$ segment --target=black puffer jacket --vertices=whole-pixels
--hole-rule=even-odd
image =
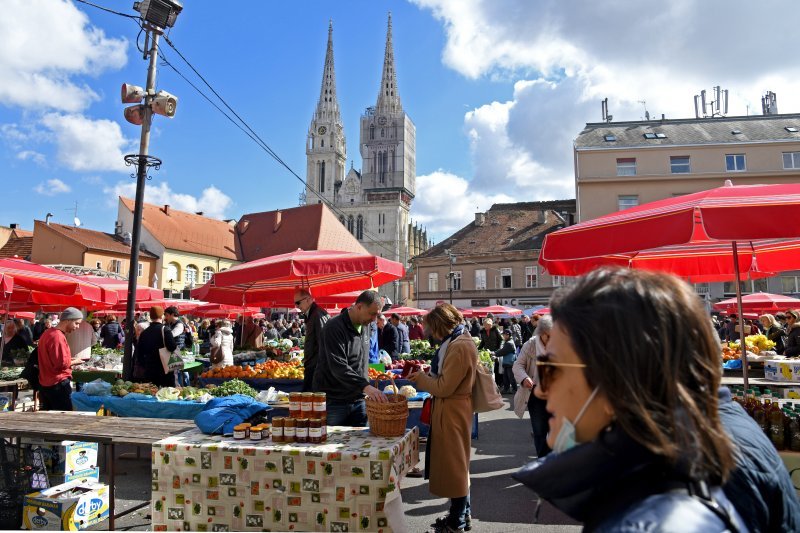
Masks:
[[[795,357],[800,356],[800,323],[796,323],[788,332],[784,354],[787,357]]]
[[[781,531],[800,531],[800,504],[791,480],[781,459],[771,442],[755,422],[738,403],[732,402],[730,391],[724,387],[718,392],[719,404],[719,412],[722,423],[737,448],[735,459],[736,466],[724,488],[725,493],[738,510],[750,530],[754,532]]]
[[[370,329],[368,325],[361,326],[361,332],[357,331],[350,319],[348,311],[346,308],[341,314],[327,321],[322,330],[320,342],[320,351],[318,356],[313,385],[315,391],[326,392],[328,399],[346,402],[353,402],[364,397],[363,390],[369,383],[368,378],[370,338]]]
[[[699,497],[690,495],[687,477],[639,444],[617,426],[611,426],[594,440],[559,454],[553,453],[524,467],[512,476],[571,517],[584,523],[584,531],[623,532],[652,532],[709,533],[726,531],[725,522],[706,506]],[[720,487],[713,487],[710,492],[715,501],[723,508],[739,531],[748,531],[742,520]]]

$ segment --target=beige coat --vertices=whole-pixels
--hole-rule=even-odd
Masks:
[[[416,383],[418,389],[432,393],[434,400],[431,415],[431,426],[430,467],[429,476],[431,493],[440,497],[453,498],[466,496],[469,490],[469,470],[471,447],[471,435],[473,415],[472,394],[478,359],[477,348],[468,333],[450,342],[437,378],[421,373]]]
[[[520,385],[527,377],[530,378],[535,385],[538,378],[536,370],[536,356],[544,354],[545,349],[538,337],[531,337],[522,347],[518,356],[513,365],[512,370],[515,380],[520,386],[519,386],[514,398],[514,412],[519,418],[523,418],[528,409],[528,403],[532,390]]]

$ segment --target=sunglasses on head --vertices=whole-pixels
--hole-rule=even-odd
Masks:
[[[550,361],[550,354],[537,355],[536,364],[538,373],[539,381],[538,385],[542,392],[546,393],[552,382],[555,372],[561,367],[582,368],[586,368],[587,364],[577,363],[563,363]]]
[[[299,306],[301,302],[303,302],[308,297],[304,297],[296,301],[294,301],[295,306]]]

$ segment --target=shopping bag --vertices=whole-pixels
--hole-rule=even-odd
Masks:
[[[224,359],[224,355],[221,346],[212,346],[210,353],[210,362],[212,365],[222,363]]]
[[[179,351],[171,352],[165,346],[159,349],[159,354],[165,374],[168,374],[176,370],[182,370],[184,366],[184,362],[180,355]],[[162,341],[164,341],[164,328],[167,326],[162,326]]]
[[[433,398],[429,396],[424,399],[423,404],[420,415],[420,423],[430,426],[431,420],[432,399]]]
[[[495,383],[494,376],[484,368],[482,364],[478,363],[476,371],[476,376],[474,385],[472,390],[473,410],[476,413],[482,413],[492,411],[503,407],[504,403]]]

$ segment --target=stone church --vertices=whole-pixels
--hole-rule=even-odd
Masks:
[[[305,201],[307,205],[325,201],[348,229],[370,253],[409,265],[411,257],[423,252],[430,247],[426,231],[410,221],[410,209],[415,193],[415,125],[403,109],[398,91],[392,41],[392,22],[389,14],[381,81],[376,104],[367,108],[360,119],[359,143],[362,161],[361,172],[352,167],[346,172],[346,140],[337,97],[333,49],[332,22],[329,26],[327,48],[319,100],[309,128],[306,147],[307,163]],[[386,292],[393,295],[395,300],[405,300],[410,293],[408,286]]]

